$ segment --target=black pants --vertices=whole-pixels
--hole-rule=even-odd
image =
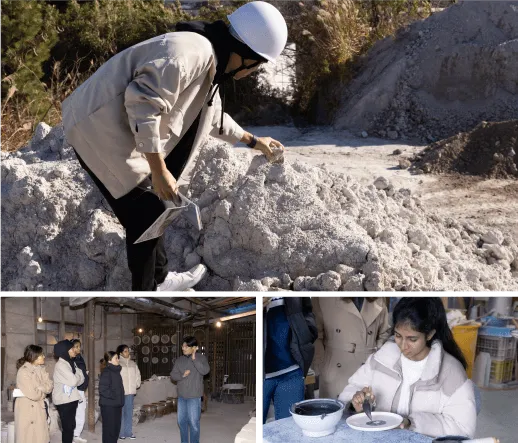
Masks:
[[[121,427],[122,411],[122,406],[118,407],[110,406],[105,406],[101,405],[102,427],[102,443],[117,443],[119,436]]]
[[[153,190],[150,176],[121,198],[115,199],[101,182],[87,166],[76,152],[77,157],[82,167],[86,170],[109,204],[119,221],[126,231],[126,243],[128,266],[132,275],[132,291],[155,291],[158,285],[164,281],[167,275],[167,255],[162,237],[135,244],[134,243],[165,210],[164,203]],[[176,179],[181,175],[191,152],[198,126],[200,115],[170,154],[166,157],[165,162],[168,169]]]
[[[74,436],[74,432],[76,425],[76,419],[75,421],[77,407],[79,402],[74,400],[74,402],[57,405],[56,404],[56,408],[60,417],[62,428],[62,443],[72,443]]]

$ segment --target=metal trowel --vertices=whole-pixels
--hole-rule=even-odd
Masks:
[[[371,397],[369,393],[367,393],[364,400],[363,405],[363,410],[371,422],[373,421],[372,416],[372,408]]]

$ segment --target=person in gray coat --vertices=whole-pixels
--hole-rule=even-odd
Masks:
[[[178,408],[177,419],[180,430],[181,438],[181,443],[199,443],[200,437],[201,399],[203,395],[203,376],[210,372],[210,367],[207,358],[201,354],[197,354],[198,347],[198,343],[195,337],[191,336],[186,336],[183,340],[182,348],[183,356],[176,359],[171,375],[171,379],[177,383],[178,391]]]

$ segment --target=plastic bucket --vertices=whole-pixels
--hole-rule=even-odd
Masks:
[[[471,379],[475,359],[477,342],[478,331],[479,325],[460,325],[452,327],[453,338],[461,350],[467,363],[467,376]]]

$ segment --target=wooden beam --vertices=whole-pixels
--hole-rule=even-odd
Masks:
[[[108,329],[107,325],[108,317],[108,311],[103,308],[102,307],[103,315],[103,350],[105,351],[108,349],[107,342]]]
[[[35,297],[33,299],[33,304],[34,324],[34,338],[33,343],[37,343],[37,331],[38,331],[37,327],[39,315],[38,313],[37,304],[38,299],[39,298]],[[41,305],[41,301],[40,299],[40,303]]]
[[[59,334],[60,340],[66,339],[65,338],[66,329],[65,324],[65,306],[63,306],[63,303],[61,303],[60,312],[60,317]],[[61,302],[65,301],[64,300],[64,297],[61,297]],[[40,305],[41,303],[41,298],[40,300]]]
[[[95,383],[96,375],[95,338],[95,324],[94,326],[95,304],[91,299],[87,304],[86,313],[87,336],[88,358],[88,366],[90,382],[88,389],[88,428],[90,432],[95,433]]]

